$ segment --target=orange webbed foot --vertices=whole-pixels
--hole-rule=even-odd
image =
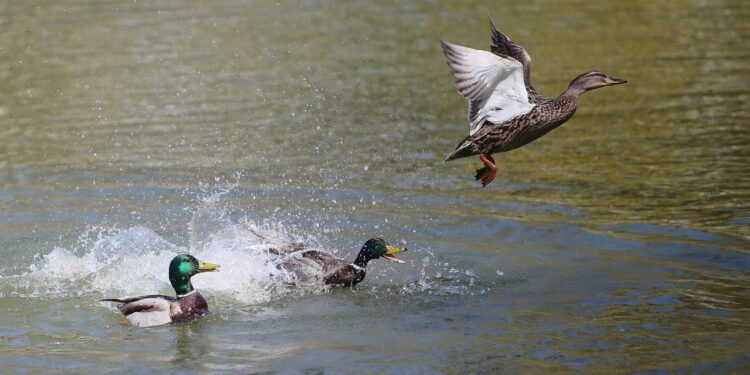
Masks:
[[[481,180],[482,187],[485,187],[494,180],[497,174],[497,168],[494,160],[491,155],[482,153],[479,156],[485,166],[482,168],[477,170],[475,177],[477,180]]]

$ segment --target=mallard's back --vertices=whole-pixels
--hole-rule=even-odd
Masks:
[[[535,140],[564,123],[574,115],[578,103],[574,96],[562,96],[555,98],[541,97],[533,108],[527,113],[517,116],[498,124],[488,122],[483,125],[478,132],[465,138],[456,148],[454,152],[447,157],[445,161],[476,155],[483,153],[490,154],[509,151],[525,145]]]
[[[294,252],[285,257],[280,264],[283,269],[291,277],[291,281],[296,284],[313,285],[321,285],[325,283],[325,277],[350,263],[327,252],[315,249],[309,248],[304,250]]]

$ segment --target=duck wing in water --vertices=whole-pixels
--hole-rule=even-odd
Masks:
[[[281,266],[289,275],[293,279],[292,283],[296,284],[315,285],[322,285],[326,283],[326,278],[337,270],[349,264],[349,262],[342,260],[327,252],[315,249],[308,249],[290,254],[283,259],[280,263]]]
[[[270,254],[277,255],[281,255],[288,254],[306,249],[308,247],[302,243],[290,242],[280,238],[268,232],[262,230],[253,225],[241,224],[241,226],[262,240],[272,245],[274,245],[267,250]]]

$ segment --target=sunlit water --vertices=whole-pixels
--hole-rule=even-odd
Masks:
[[[472,2],[283,2],[279,3],[5,2],[0,9],[0,346],[2,372],[54,373],[131,372],[386,372],[419,373],[667,372],[744,373],[750,366],[750,92],[750,9],[741,1]],[[490,46],[484,10],[491,10],[500,26],[532,53],[534,85],[545,95],[556,95],[579,73],[596,68],[630,83],[585,94],[573,120],[527,147],[498,156],[499,179],[483,190],[472,178],[478,158],[440,163],[466,133],[465,102],[455,90],[438,45],[440,39],[481,49]],[[257,238],[242,228],[253,222],[288,239],[305,242],[351,260],[366,239],[376,235],[409,248],[403,265],[373,260],[365,281],[353,289],[321,290],[283,286]],[[193,324],[141,329],[126,326],[112,305],[99,298],[171,292],[166,273],[170,257],[185,251],[222,266],[221,272],[196,276],[193,283],[208,298],[213,314]]]

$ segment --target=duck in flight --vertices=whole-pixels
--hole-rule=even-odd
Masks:
[[[564,123],[573,116],[577,108],[578,97],[585,92],[603,87],[626,83],[624,79],[614,78],[595,70],[584,73],[575,78],[564,92],[557,97],[545,97],[538,94],[531,84],[531,58],[525,50],[500,31],[490,16],[492,39],[491,52],[478,50],[441,41],[443,51],[459,92],[468,100],[469,136],[462,140],[453,152],[446,157],[445,162],[455,159],[478,155],[485,167],[476,170],[475,178],[485,187],[496,178],[497,170],[492,154],[509,151],[528,144]]]

